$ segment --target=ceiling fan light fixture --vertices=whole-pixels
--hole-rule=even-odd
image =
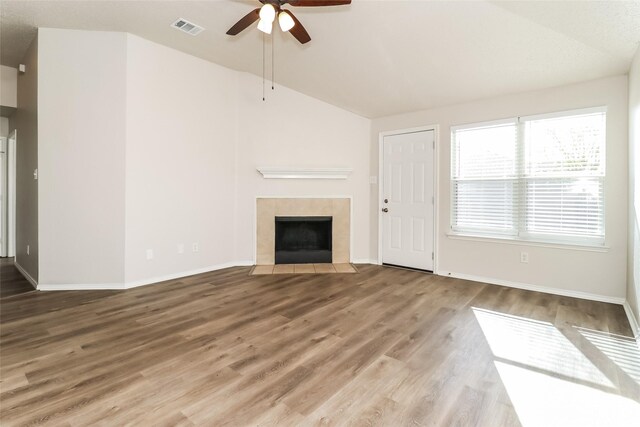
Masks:
[[[259,30],[267,34],[271,34],[273,25],[272,22],[262,19],[260,19],[257,27]]]
[[[270,3],[265,3],[261,8],[259,14],[261,21],[265,21],[269,23],[271,23],[275,20],[276,12],[274,6]]]
[[[280,27],[283,32],[287,32],[292,28],[294,27],[295,23],[293,19],[290,14],[285,11],[281,11],[278,15],[278,22]]]

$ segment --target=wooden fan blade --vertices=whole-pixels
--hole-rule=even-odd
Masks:
[[[351,0],[287,0],[282,3],[287,3],[292,6],[301,7],[313,7],[328,6],[347,5],[351,3]]]
[[[225,33],[228,35],[236,35],[245,29],[253,23],[259,19],[259,13],[260,9],[259,8],[250,12],[242,18]]]
[[[301,44],[305,44],[311,40],[310,36],[306,30],[300,22],[290,10],[285,11],[290,15],[293,20],[295,24],[289,31]]]

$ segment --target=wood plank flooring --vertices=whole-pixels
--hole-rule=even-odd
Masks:
[[[14,265],[14,258],[4,257],[6,258],[0,258],[0,298],[10,297],[11,296],[33,291],[36,290],[32,286],[17,269]]]
[[[596,396],[609,425],[619,417],[620,425],[640,407],[640,358],[622,307],[378,266],[360,265],[357,274],[278,275],[250,276],[246,267],[233,268],[125,291],[33,292],[1,300],[0,422],[3,426],[24,425],[172,425],[251,426],[358,425],[415,426],[428,425],[491,426],[544,425],[545,419],[582,421],[581,416],[598,417],[590,414],[589,396]],[[552,412],[548,407],[565,395],[574,399]],[[564,391],[550,403],[551,390]],[[534,406],[547,404],[547,411]],[[528,395],[521,393],[531,383]]]

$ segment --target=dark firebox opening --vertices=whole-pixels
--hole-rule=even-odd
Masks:
[[[307,217],[275,217],[275,264],[325,263],[332,263],[332,216],[311,216]]]

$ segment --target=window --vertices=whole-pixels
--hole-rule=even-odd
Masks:
[[[604,108],[592,109],[452,127],[452,166],[451,170],[452,202],[451,228],[453,233],[536,241],[596,245],[604,245],[604,198],[606,113]]]

